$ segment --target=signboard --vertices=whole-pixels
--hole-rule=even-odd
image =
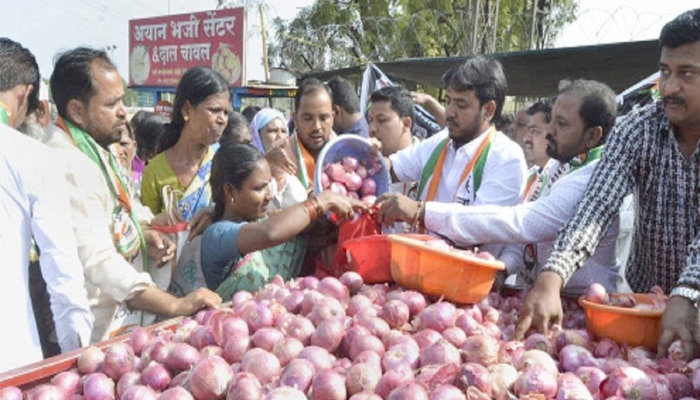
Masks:
[[[175,87],[186,70],[196,66],[208,66],[221,73],[232,86],[242,86],[245,81],[245,8],[234,8],[133,20],[129,20],[129,81],[131,86]]]

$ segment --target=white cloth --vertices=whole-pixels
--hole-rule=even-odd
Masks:
[[[501,260],[505,262],[511,274],[524,267],[523,256],[523,246],[530,243],[537,243],[537,253],[536,264],[538,269],[545,263],[557,233],[573,215],[594,170],[599,162],[595,161],[561,178],[539,200],[509,207],[487,206],[455,208],[431,201],[426,204],[425,223],[427,228],[439,231],[453,241],[457,243],[472,245],[482,243],[508,243],[522,246],[510,247],[502,253]],[[577,293],[584,291],[591,282],[599,282],[614,292],[620,282],[619,265],[616,259],[615,249],[618,232],[618,221],[615,221],[588,262],[574,274],[565,287],[566,291]]]
[[[54,163],[55,159],[48,148],[40,143],[0,123],[0,222],[0,253],[3,265],[3,274],[0,280],[0,297],[5,325],[0,334],[0,372],[41,360],[43,356],[29,292],[28,271],[31,238],[35,239],[41,253],[40,264],[50,297],[58,341],[63,352],[73,350],[89,343],[92,324],[84,283],[83,270],[76,251],[75,239],[71,229],[68,196],[69,190]]]
[[[457,149],[449,144],[442,172],[442,178],[438,184],[435,201],[449,203],[456,202],[466,205],[493,204],[498,205],[513,205],[519,203],[522,197],[527,169],[523,153],[520,147],[501,132],[497,132],[491,145],[484,168],[481,183],[476,196],[474,196],[471,174],[466,183],[458,187],[463,171],[476,152],[488,133],[488,129],[471,141]],[[400,151],[390,156],[393,171],[400,182],[420,181],[421,175],[432,153],[449,134],[446,129],[419,143]],[[430,183],[428,178],[420,198],[425,199]]]
[[[54,168],[59,169],[59,162],[64,162],[62,171],[70,186],[71,217],[77,243],[78,253],[84,267],[86,288],[95,322],[91,342],[97,342],[107,338],[109,325],[114,318],[120,304],[129,299],[136,293],[154,284],[149,274],[142,271],[141,254],[131,265],[116,249],[113,240],[113,210],[118,205],[99,166],[76,147],[66,133],[55,125],[50,125],[47,144],[56,151]],[[145,208],[132,198],[132,204],[145,214]],[[104,156],[108,154],[106,150],[100,149]]]

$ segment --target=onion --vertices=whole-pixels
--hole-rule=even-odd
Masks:
[[[116,385],[116,389],[117,397],[121,397],[128,388],[137,384],[140,382],[141,376],[139,373],[131,371],[133,372],[128,372],[122,375],[118,381]]]
[[[356,358],[349,363],[352,364],[356,364],[365,363],[374,365],[381,369],[382,367],[381,363],[382,359],[377,353],[369,350],[362,352],[358,354]]]
[[[311,345],[322,347],[332,353],[337,350],[343,340],[345,329],[343,324],[339,318],[330,318],[318,324],[316,329],[311,336],[310,341]]]
[[[322,189],[328,189],[330,185],[330,179],[328,175],[324,172],[322,172],[321,175],[321,179]]]
[[[215,355],[216,356],[223,357],[223,350],[222,348],[215,345],[208,345],[200,350],[200,352],[199,352],[202,357]]]
[[[269,392],[264,396],[263,400],[307,400],[306,395],[301,391],[293,387],[279,387],[274,389]]]
[[[600,384],[607,376],[601,369],[594,367],[581,367],[576,371],[575,375],[577,375],[587,387],[591,394],[596,394],[599,392]]]
[[[374,195],[376,194],[377,186],[376,182],[373,178],[369,177],[366,177],[362,182],[362,184],[360,190],[362,196],[367,196]]]
[[[465,342],[467,338],[467,336],[463,330],[457,327],[451,327],[442,332],[443,338],[456,347],[461,348]]]
[[[406,383],[411,383],[414,379],[414,373],[412,368],[405,365],[398,366],[400,367],[389,370],[380,378],[375,387],[374,392],[382,398],[386,398],[392,390]]]
[[[22,400],[22,392],[19,388],[12,386],[8,387],[7,387],[0,389],[0,399],[5,400]]]
[[[465,400],[467,399],[464,393],[454,386],[449,384],[439,385],[435,390],[433,390],[430,394],[429,400]]]
[[[422,351],[420,357],[420,366],[450,364],[448,363],[460,364],[461,359],[460,354],[457,348],[445,340],[441,339],[435,343]]]
[[[330,371],[321,371],[312,379],[312,391],[314,399],[335,400],[343,400],[347,399],[347,392],[345,380],[341,374],[328,370]]]
[[[334,358],[326,349],[316,346],[311,345],[306,347],[299,353],[298,358],[307,360],[311,362],[317,372],[323,370],[332,369],[334,362]]]
[[[382,337],[387,334],[391,329],[388,323],[382,319],[378,317],[368,317],[361,315],[355,317],[356,324],[366,327],[371,335],[374,335],[378,337]]]
[[[658,396],[656,385],[649,375],[643,371],[634,367],[629,366],[627,367],[619,367],[610,372],[607,378],[600,384],[600,393],[603,398],[618,395],[627,398],[633,398],[643,400],[655,400]]]
[[[349,398],[349,400],[382,400],[382,397],[378,396],[377,394],[365,392],[359,392],[361,393],[357,393]]]
[[[447,302],[439,302],[426,307],[418,316],[417,327],[421,329],[432,329],[441,332],[450,327],[455,326],[456,316],[456,311],[455,306]]]
[[[580,367],[587,366],[598,367],[598,362],[590,351],[583,347],[575,344],[571,344],[564,347],[559,353],[559,358],[561,369],[566,372],[574,372]]]
[[[379,316],[387,322],[391,328],[396,329],[400,328],[407,323],[410,315],[410,311],[408,305],[402,301],[398,300],[388,300],[382,307]]]
[[[363,180],[367,178],[368,176],[368,171],[366,167],[363,165],[361,163],[355,171]]]
[[[234,294],[232,298],[232,303],[231,305],[234,310],[235,311],[239,310],[239,307],[249,301],[253,299],[253,294],[247,291],[243,290],[235,293]]]
[[[376,352],[380,357],[384,354],[385,350],[383,342],[375,336],[371,335],[364,335],[366,336],[361,336],[355,339],[350,345],[349,355],[352,360],[356,358],[358,354],[364,351],[368,350]]]
[[[323,294],[337,300],[342,303],[346,303],[349,299],[349,291],[347,287],[338,279],[333,277],[324,277],[319,283],[318,287],[318,291]]]
[[[132,349],[126,343],[114,343],[107,348],[102,366],[103,372],[112,379],[117,380],[125,373],[134,370],[134,359],[135,357]]]
[[[229,337],[223,351],[223,357],[228,363],[240,362],[246,352],[250,349],[251,341],[250,337],[246,334],[236,334],[236,335]]]
[[[241,370],[245,372],[249,372],[256,376],[262,385],[266,385],[276,380],[280,375],[281,366],[279,361],[275,355],[269,352],[259,348],[253,348],[245,354],[241,362]]]
[[[191,394],[186,390],[180,386],[176,386],[168,389],[161,393],[159,400],[194,400]]]
[[[406,344],[399,344],[392,347],[387,351],[385,353],[382,358],[382,366],[385,371],[390,371],[402,365],[406,365],[413,369],[418,368],[420,354],[417,345],[404,343]]]
[[[147,386],[139,385],[135,385],[128,388],[120,398],[120,400],[154,400],[158,399],[158,396],[153,389]]]
[[[346,171],[340,163],[331,163],[326,165],[324,171],[329,177],[331,182],[341,182],[344,177]]]
[[[298,316],[294,317],[286,328],[281,330],[289,337],[295,338],[301,341],[303,345],[308,345],[310,343],[310,339],[315,329],[314,325],[309,319],[304,317]]]
[[[304,348],[302,342],[295,338],[285,337],[276,344],[271,352],[277,357],[280,362],[281,366],[285,366],[293,359],[297,358],[298,356]]]
[[[171,381],[169,387],[171,388],[180,386],[182,387],[186,387],[186,384],[189,378],[189,374],[190,372],[189,370],[187,371],[183,371],[174,376]]]
[[[161,391],[168,387],[172,377],[169,371],[162,365],[152,360],[143,370],[141,373],[140,382],[146,385],[157,391]]]
[[[196,363],[200,359],[200,355],[196,348],[186,343],[175,343],[168,353],[163,363],[168,368],[176,372],[188,369]]]
[[[439,340],[442,339],[442,335],[438,332],[434,330],[430,329],[423,329],[412,336],[418,346],[420,350],[423,350],[431,345],[435,343]]]
[[[284,334],[279,330],[275,328],[261,328],[255,332],[252,336],[252,341],[254,346],[262,348],[265,350],[270,351],[274,348],[275,344],[282,340],[284,338]]]
[[[342,158],[342,165],[346,172],[347,171],[356,171],[360,164],[356,158],[351,156],[346,156]]]
[[[280,376],[279,385],[284,386],[294,387],[304,392],[306,392],[310,386],[315,373],[315,369],[313,365],[310,361],[303,359],[296,359],[290,361],[288,365],[285,367]]]
[[[358,325],[354,325],[346,330],[345,335],[342,342],[341,349],[344,354],[349,354],[351,344],[360,336],[370,335],[369,330],[362,326]]]
[[[316,304],[325,300],[327,298],[323,294],[319,292],[314,289],[305,293],[303,301],[302,301],[300,313],[305,316],[306,316],[311,312],[313,308]]]
[[[388,400],[428,400],[428,395],[425,389],[420,385],[416,383],[406,383],[393,390],[386,398]]]
[[[349,396],[363,391],[373,391],[382,375],[380,366],[367,363],[360,363],[352,366],[348,371],[346,377],[346,385]]]
[[[245,372],[239,372],[232,378],[229,390],[228,391],[227,400],[258,400],[262,398],[262,386],[258,379],[252,374]]]
[[[516,395],[521,396],[532,394],[543,394],[547,398],[553,398],[557,393],[557,381],[554,375],[551,374],[547,371],[537,366],[533,366],[523,371],[513,384],[513,391]]]
[[[558,383],[557,400],[593,400],[592,396],[585,384],[578,377],[568,371],[567,373],[561,374],[558,379]]]
[[[475,362],[485,366],[489,366],[498,363],[499,344],[497,340],[489,336],[483,335],[475,335],[467,338],[462,349],[464,352],[466,362]]]
[[[29,392],[27,396],[27,400],[64,400],[65,396],[63,393],[62,389],[54,385],[46,384],[42,384],[33,389]]]
[[[348,288],[350,294],[354,295],[359,292],[363,285],[363,280],[362,276],[358,273],[353,271],[346,271],[338,278],[341,283]]]
[[[335,181],[331,183],[330,187],[330,191],[334,192],[335,193],[343,195],[347,195],[348,191],[344,184]]]
[[[270,308],[260,303],[256,303],[254,307],[246,310],[248,312],[244,315],[244,319],[247,323],[249,327],[250,331],[254,332],[261,328],[268,327],[272,327],[274,320],[272,312]]]
[[[243,335],[248,336],[250,333],[247,322],[241,318],[234,316],[230,316],[221,321],[219,328],[220,333],[219,336],[219,341],[224,348],[230,338],[239,335]]]
[[[332,318],[344,318],[346,315],[344,307],[339,301],[332,297],[328,297],[314,305],[311,312],[308,317],[311,322],[317,327],[322,322]]]
[[[537,349],[553,355],[555,352],[554,346],[548,337],[542,334],[538,333],[534,333],[526,337],[523,343],[525,350]]]
[[[441,366],[433,365],[421,368],[420,372],[416,378],[416,382],[429,390],[432,390],[443,384],[455,384],[460,368],[458,364],[445,364]]]
[[[493,390],[493,383],[489,371],[483,366],[479,364],[471,362],[468,362],[461,366],[456,382],[457,386],[461,389],[465,391],[470,387],[474,386],[475,387],[488,396],[492,396]]]
[[[104,354],[101,350],[94,346],[90,346],[80,352],[77,360],[78,370],[83,374],[89,374],[97,371],[101,366],[104,360]]]
[[[542,369],[552,376],[557,376],[559,371],[555,362],[551,356],[541,350],[533,349],[525,352],[521,358],[516,368],[521,372],[533,367],[537,367]]]
[[[592,348],[591,344],[592,340],[590,334],[586,330],[582,329],[564,329],[559,331],[554,334],[554,340],[556,347],[556,352],[561,351],[561,349],[570,344],[575,344],[587,348]]]
[[[51,379],[51,383],[56,386],[60,388],[65,395],[67,397],[77,392],[80,384],[80,375],[73,371],[64,371],[57,374]],[[2,399],[1,395],[0,399]]]
[[[371,206],[375,204],[377,199],[377,197],[373,195],[369,195],[365,196],[362,196],[360,200],[365,204],[369,206]]]
[[[107,375],[98,372],[86,375],[83,381],[83,394],[86,400],[97,400],[114,399],[115,395],[115,386],[114,381],[110,379]]]
[[[138,326],[130,333],[129,343],[133,350],[136,356],[140,356],[142,350],[147,342],[148,342],[153,338],[150,332],[146,329],[142,327]]]
[[[693,384],[687,376],[683,374],[679,373],[669,373],[664,376],[668,382],[669,388],[674,399],[677,399],[688,396],[689,397],[693,396],[694,392]]]
[[[608,295],[606,290],[604,286],[599,283],[592,283],[587,289],[584,295],[584,299],[593,303],[602,304],[606,304],[608,301]]]
[[[346,187],[350,193],[359,190],[365,186],[361,177],[353,171],[354,172],[347,172],[344,178],[344,182]],[[370,179],[372,178],[367,178]]]
[[[289,313],[296,314],[300,313],[302,303],[304,298],[304,291],[295,289],[291,290],[289,296],[283,300],[282,304]]]
[[[491,377],[491,381],[493,385],[493,395],[496,400],[501,400],[508,399],[510,395],[510,389],[515,381],[518,377],[518,371],[510,364],[501,363],[491,366],[489,370]]]
[[[499,354],[498,358],[500,363],[508,363],[512,365],[517,365],[525,351],[522,341],[508,341],[506,342],[502,342],[499,350]]]
[[[202,400],[216,399],[221,397],[226,393],[233,376],[232,369],[224,359],[216,356],[209,356],[201,359],[195,364],[191,372],[188,385],[189,390],[195,399]]]

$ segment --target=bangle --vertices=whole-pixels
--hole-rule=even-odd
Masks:
[[[421,213],[425,205],[425,201],[420,201],[418,205],[418,207],[414,216],[411,230],[414,232],[417,232],[420,225],[422,225],[422,224],[420,220]]]
[[[311,222],[317,219],[317,213],[314,206],[310,200],[304,200],[304,201],[300,203],[300,204],[305,212],[309,218]]]
[[[323,206],[321,202],[318,198],[314,196],[310,196],[308,200],[315,205],[316,218],[322,218],[325,213]]]

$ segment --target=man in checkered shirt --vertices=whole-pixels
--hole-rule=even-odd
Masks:
[[[700,8],[685,12],[663,27],[660,37],[660,101],[632,112],[618,123],[610,138],[603,156],[573,217],[559,234],[544,268],[524,302],[515,335],[520,339],[531,326],[540,331],[546,331],[550,323],[561,323],[562,311],[559,292],[564,283],[593,253],[615,217],[623,198],[629,193],[634,193],[637,200],[634,247],[627,268],[627,279],[634,292],[647,292],[655,284],[671,294],[662,320],[662,332],[657,353],[663,357],[673,340],[680,338],[686,358],[695,358],[700,344],[700,334],[698,306],[700,298],[700,205],[698,182],[700,178],[700,152],[696,149],[700,136]]]

